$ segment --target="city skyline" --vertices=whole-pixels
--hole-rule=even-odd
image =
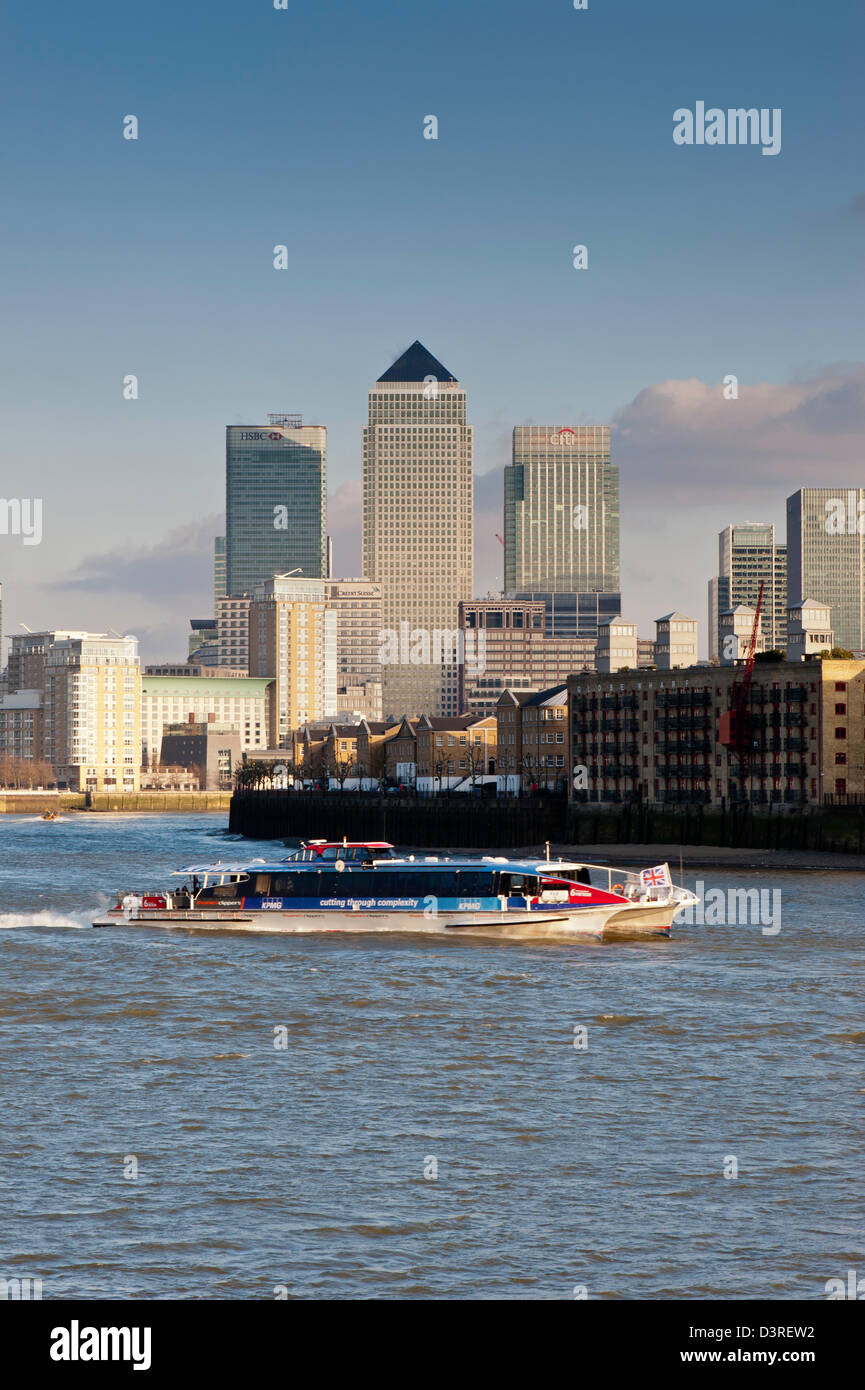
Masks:
[[[634,3],[532,10],[505,0],[492,27],[485,13],[444,1],[432,33],[408,7],[391,7],[377,32],[344,0],[319,13],[244,12],[216,0],[202,35],[196,15],[152,16],[144,34],[134,15],[97,2],[85,29],[61,11],[46,46],[38,12],[16,15],[17,62],[6,73],[10,101],[29,115],[3,153],[19,197],[5,229],[13,266],[3,364],[8,394],[2,495],[45,499],[41,546],[0,535],[7,630],[56,624],[135,631],[149,660],[181,650],[186,615],[210,611],[212,537],[222,533],[222,428],[284,408],[327,423],[335,570],[359,573],[360,428],[370,376],[418,336],[460,367],[476,431],[476,595],[501,586],[501,476],[514,426],[554,420],[609,424],[622,487],[622,593],[642,631],[670,607],[694,611],[705,584],[704,545],[737,515],[783,525],[785,496],[824,477],[858,487],[865,409],[865,370],[853,302],[862,282],[863,183],[858,170],[857,13],[828,10],[819,20],[772,0],[757,12],[739,0],[724,9],[723,32],[682,0],[656,11]],[[704,95],[720,104],[784,109],[783,150],[769,160],[754,149],[676,147],[672,112]],[[251,81],[265,51],[276,65],[301,45],[307,59],[295,73],[295,112],[316,110],[315,122],[286,118],[273,85]],[[581,81],[549,81],[550,53]],[[386,77],[378,102],[367,102],[369,71]],[[122,138],[126,113],[139,118],[138,140]],[[427,113],[438,116],[437,140],[423,138]],[[576,244],[588,247],[587,269],[573,268]],[[738,400],[723,397],[727,375],[738,377]],[[137,376],[138,398],[124,399],[123,381]],[[274,268],[275,246],[287,246],[287,269]],[[42,77],[38,108],[29,85],[34,68]],[[96,66],[100,81],[82,85],[77,75]],[[70,210],[57,228],[57,198]],[[348,72],[333,58],[351,51]]]
[[[20,621],[20,627],[14,627],[15,606],[9,602],[11,590],[7,579],[7,596],[2,633],[3,639],[2,670],[10,637],[26,626],[42,630],[74,623],[75,627],[91,631],[108,631],[114,626],[103,619],[106,611],[117,613],[120,603],[116,595],[110,603],[98,599],[89,601],[83,596],[88,590],[87,582],[65,586],[74,594],[65,594],[58,605],[52,605],[48,618],[41,623]],[[179,535],[182,539],[175,561],[187,578],[203,591],[202,608],[207,605],[209,593],[211,605],[214,588],[214,547],[222,538],[219,532],[226,529],[226,515],[218,514],[198,524],[189,523],[168,536]],[[328,539],[334,543],[334,577],[361,571],[361,546],[360,495],[344,502],[345,484],[329,497],[326,509],[326,527]],[[176,645],[166,645],[175,639],[167,636],[148,642],[152,629],[123,622],[122,611],[119,617],[119,625],[138,638],[142,653],[142,660],[148,662],[177,660],[186,646],[188,615],[175,610],[170,630],[177,633]],[[480,505],[474,508],[474,537],[491,520],[496,523],[495,504],[491,495],[494,486],[498,488],[501,516],[498,523],[504,526],[505,505],[501,503],[505,480],[513,465],[514,453],[512,445],[507,462],[490,474],[474,477],[476,498],[479,483],[481,491]],[[474,570],[475,577],[471,599],[483,599],[488,593],[506,593],[499,532],[494,532],[492,547],[488,541]],[[138,569],[141,590],[129,592],[133,600],[147,595],[150,584],[158,591],[166,582],[158,551],[154,555],[152,571],[147,556],[124,555],[115,557],[116,566],[133,575]],[[774,526],[779,548],[784,549],[788,498],[776,493],[773,502],[776,514],[780,512],[781,524],[731,519],[731,504],[726,499],[716,504],[714,513],[724,517],[723,531],[752,526]],[[675,594],[666,588],[657,604],[651,604],[637,588],[625,601],[630,615],[635,613],[641,638],[646,637],[654,625],[656,610],[673,600]],[[705,537],[696,537],[696,549],[701,557],[695,587],[715,582],[706,576],[707,561],[703,558]],[[48,586],[38,584],[26,593],[23,605],[30,615],[40,610],[39,592]],[[839,479],[833,485],[819,489],[821,496],[845,499],[848,495],[847,485]],[[711,656],[710,624],[700,624],[700,659]],[[705,599],[701,605],[699,593],[689,589],[680,607],[698,612],[705,609]],[[491,564],[498,560],[501,572],[486,586],[483,581],[484,569],[491,574]],[[531,428],[514,426],[509,441],[516,432],[533,434],[548,427],[540,426]],[[78,619],[81,613],[94,614],[97,620],[89,628]],[[102,576],[107,590],[111,588],[113,569],[107,565]],[[806,482],[796,492],[817,493],[817,489]],[[301,433],[313,432],[325,439],[326,426],[309,431],[304,427]],[[674,588],[681,595],[687,586],[680,578]],[[226,439],[237,432],[237,427],[224,427]],[[8,559],[13,538],[9,537],[4,555]],[[588,430],[601,428],[605,436],[609,433],[608,427],[586,426]],[[801,598],[818,597],[822,600],[822,595],[803,593]],[[325,472],[323,443],[321,475]],[[628,499],[626,494],[623,510],[627,511]],[[623,567],[626,574],[629,568],[625,559]],[[396,359],[407,357],[408,349]],[[663,521],[663,514],[658,512],[658,520]],[[351,520],[346,524],[346,511]],[[613,426],[613,440],[617,436]]]

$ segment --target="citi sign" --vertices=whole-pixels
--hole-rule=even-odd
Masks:
[[[575,431],[569,427],[566,427],[557,432],[550,435],[547,441],[548,445],[557,446],[574,446],[577,442],[577,436]]]

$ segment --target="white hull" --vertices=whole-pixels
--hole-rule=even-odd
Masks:
[[[106,914],[94,920],[94,927],[151,925],[172,928],[261,933],[295,934],[350,933],[479,935],[521,939],[666,935],[681,903],[593,907],[572,911],[553,909],[534,911],[426,913],[421,912],[329,911],[273,911],[150,909]]]

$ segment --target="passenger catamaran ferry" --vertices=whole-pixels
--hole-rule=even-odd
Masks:
[[[180,888],[167,893],[121,895],[115,907],[93,921],[96,928],[120,924],[305,933],[328,932],[433,932],[526,937],[640,935],[668,935],[676,912],[699,901],[690,891],[673,885],[668,864],[636,872],[565,860],[419,855],[399,855],[390,843],[310,840],[284,859],[190,865],[173,875],[186,880]]]

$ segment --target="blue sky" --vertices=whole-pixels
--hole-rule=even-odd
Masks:
[[[356,570],[360,436],[372,381],[417,337],[465,384],[476,435],[479,593],[498,580],[499,475],[514,423],[612,422],[621,428],[624,606],[648,636],[656,615],[677,606],[705,621],[705,582],[715,571],[717,530],[744,517],[782,522],[786,494],[804,483],[863,482],[862,291],[865,175],[861,172],[863,21],[854,4],[730,0],[725,6],[597,0],[578,13],[570,0],[414,3],[273,2],[32,5],[12,1],[3,40],[4,169],[4,416],[0,495],[44,498],[44,541],[36,548],[0,535],[5,628],[52,624],[138,631],[150,660],[181,655],[187,616],[210,612],[209,544],[224,503],[224,426],[285,409],[327,426],[337,570]],[[696,104],[782,108],[783,151],[773,159],[754,148],[682,148],[672,144],[673,110]],[[742,398],[717,413],[721,377],[738,374]],[[133,112],[141,122],[138,141],[122,140],[122,117]],[[589,270],[572,269],[574,244],[589,246]],[[123,401],[122,378],[139,376],[140,399]],[[289,247],[289,269],[273,270],[274,244]],[[438,116],[439,140],[423,140],[425,115]]]

